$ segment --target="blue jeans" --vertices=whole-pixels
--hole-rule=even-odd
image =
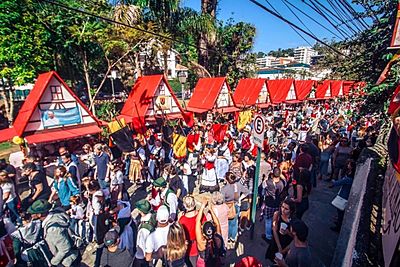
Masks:
[[[265,224],[265,235],[267,239],[272,240],[273,236],[272,231],[272,223],[273,219],[272,217],[270,218],[266,218],[268,217],[264,216]]]
[[[107,182],[103,179],[97,179],[99,183],[101,189],[107,189],[108,187],[108,186]]]
[[[10,212],[10,218],[13,223],[18,222],[20,225],[22,222],[21,218],[17,210],[18,198],[16,197],[11,201],[6,203],[6,205]]]
[[[238,223],[239,211],[239,207],[237,204],[233,204],[235,205],[236,214],[235,218],[229,220],[228,223],[228,239],[235,240],[236,240],[238,231]]]

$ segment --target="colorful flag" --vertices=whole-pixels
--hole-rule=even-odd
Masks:
[[[214,139],[219,143],[222,142],[226,134],[228,127],[228,125],[218,124],[214,124],[212,127]]]
[[[243,111],[239,112],[238,120],[237,121],[237,127],[239,131],[245,128],[247,124],[251,122],[252,117],[253,113],[251,110],[245,110],[247,111]]]
[[[120,118],[122,119],[117,120],[119,119],[113,121],[109,123],[108,122],[108,127],[110,131],[111,134],[121,129],[126,126],[126,123],[124,118]]]
[[[173,133],[173,150],[174,154],[177,158],[181,158],[186,156],[187,150],[186,144],[187,138],[185,136]]]

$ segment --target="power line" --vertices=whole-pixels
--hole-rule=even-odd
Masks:
[[[344,56],[344,54],[338,50],[327,43],[316,37],[312,35],[306,31],[295,24],[286,19],[272,10],[263,5],[257,1],[253,0],[249,0],[249,1],[258,6],[267,12],[271,14],[288,24],[294,27],[300,31],[307,35],[318,42],[326,46],[338,54]]]
[[[330,14],[341,22],[342,23],[338,23],[338,25],[345,25],[352,33],[354,35],[358,33],[356,30],[354,30],[352,26],[348,24],[345,20],[341,18],[339,13],[337,14],[336,14],[331,10],[319,1],[317,0],[311,0],[309,1],[314,1],[316,3],[322,8],[328,12]],[[329,3],[330,0],[328,0]]]
[[[341,37],[337,34],[324,25],[322,24],[318,21],[300,9],[291,3],[287,0],[284,0],[286,4],[290,5],[290,6],[298,11],[310,19],[318,25],[320,26],[331,33],[332,34],[336,36],[336,37],[340,39],[344,37]]]
[[[343,12],[342,8],[337,6],[336,5],[332,0],[327,0],[328,2],[328,3],[333,10],[335,13],[336,11],[337,16],[339,16],[342,23],[339,25],[338,26],[344,25],[346,22],[346,26],[347,26],[349,22],[359,31],[361,31],[361,30],[358,26],[358,25],[354,23],[351,18],[347,12]]]
[[[288,6],[284,0],[281,0],[281,1],[290,11],[299,21],[313,36],[316,36],[307,26],[297,15],[290,7],[291,6]]]
[[[308,40],[304,38],[305,37],[301,35],[294,27],[290,25],[290,26],[304,41],[308,44],[310,45],[308,46],[313,46]],[[281,15],[272,5],[268,0],[265,0],[269,5],[277,14]]]
[[[353,17],[357,19],[361,25],[363,25],[364,28],[367,29],[369,28],[369,26],[363,18],[361,18],[358,16],[358,12],[345,0],[334,0],[337,2],[341,3],[344,7],[346,9],[351,13]]]
[[[52,0],[36,0],[40,2],[45,2],[51,5],[60,7],[61,8],[69,11],[73,11],[79,13],[92,17],[99,19],[112,24],[115,24],[126,27],[142,32],[171,41],[178,43],[201,50],[208,51],[215,53],[220,55],[217,50],[208,48],[204,48],[196,45],[191,44],[187,42],[183,41],[167,36],[154,32],[130,25],[112,19],[107,17],[102,16],[76,8],[65,5],[61,3],[50,1]],[[239,61],[243,61],[239,58],[235,58],[235,60]],[[234,58],[232,56],[228,55],[226,55],[230,58]]]
[[[331,3],[331,5],[336,6],[339,11],[340,12],[345,15],[346,21],[346,22],[349,21],[360,31],[364,30],[365,29],[364,26],[357,18],[353,13],[348,11],[342,4],[340,1],[336,0],[329,0]]]
[[[343,31],[339,28],[328,18],[318,9],[312,5],[308,3],[304,0],[301,0],[303,3],[313,10],[319,15],[325,19],[341,36],[345,39],[350,37],[347,33]]]

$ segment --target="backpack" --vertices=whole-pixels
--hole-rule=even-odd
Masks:
[[[31,244],[24,239],[20,230],[17,230],[18,234],[19,234],[17,238],[22,242],[20,244],[21,248],[21,258],[29,264],[29,266],[37,267],[46,266],[51,266],[51,260],[53,256],[46,241],[44,239],[44,231],[41,227],[40,230],[36,237],[35,243]]]
[[[205,255],[205,259],[206,265],[211,263],[217,265],[215,266],[219,266],[222,264],[222,260],[226,255],[227,250],[226,249],[222,236],[216,233],[216,235],[215,233],[211,242],[207,242],[206,246]],[[215,244],[218,244],[219,242],[220,246],[215,246]]]

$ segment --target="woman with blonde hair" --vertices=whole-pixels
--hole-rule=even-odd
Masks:
[[[185,232],[183,227],[180,223],[176,222],[170,226],[167,238],[167,243],[165,256],[166,258],[167,266],[172,267],[185,267],[187,266],[185,262],[186,256],[187,247],[188,243],[186,239]]]
[[[10,217],[12,222],[15,223],[22,224],[22,221],[20,216],[19,215],[17,207],[18,203],[18,198],[17,193],[15,189],[15,186],[12,180],[9,176],[7,172],[3,170],[4,171],[0,171],[0,185],[2,192],[2,199],[10,213]]]
[[[186,265],[195,267],[198,257],[198,252],[196,238],[196,219],[198,212],[196,209],[196,202],[193,196],[188,195],[183,198],[183,204],[185,211],[180,214],[178,221],[184,229],[186,237],[186,240],[188,240],[187,256]],[[206,219],[204,215],[201,222],[204,223]]]
[[[228,217],[229,209],[228,205],[225,202],[224,195],[220,192],[214,192],[211,197],[211,203],[212,203],[211,207],[218,218],[220,223],[221,230],[221,234],[223,238],[225,244],[228,244],[228,237],[229,221]]]

